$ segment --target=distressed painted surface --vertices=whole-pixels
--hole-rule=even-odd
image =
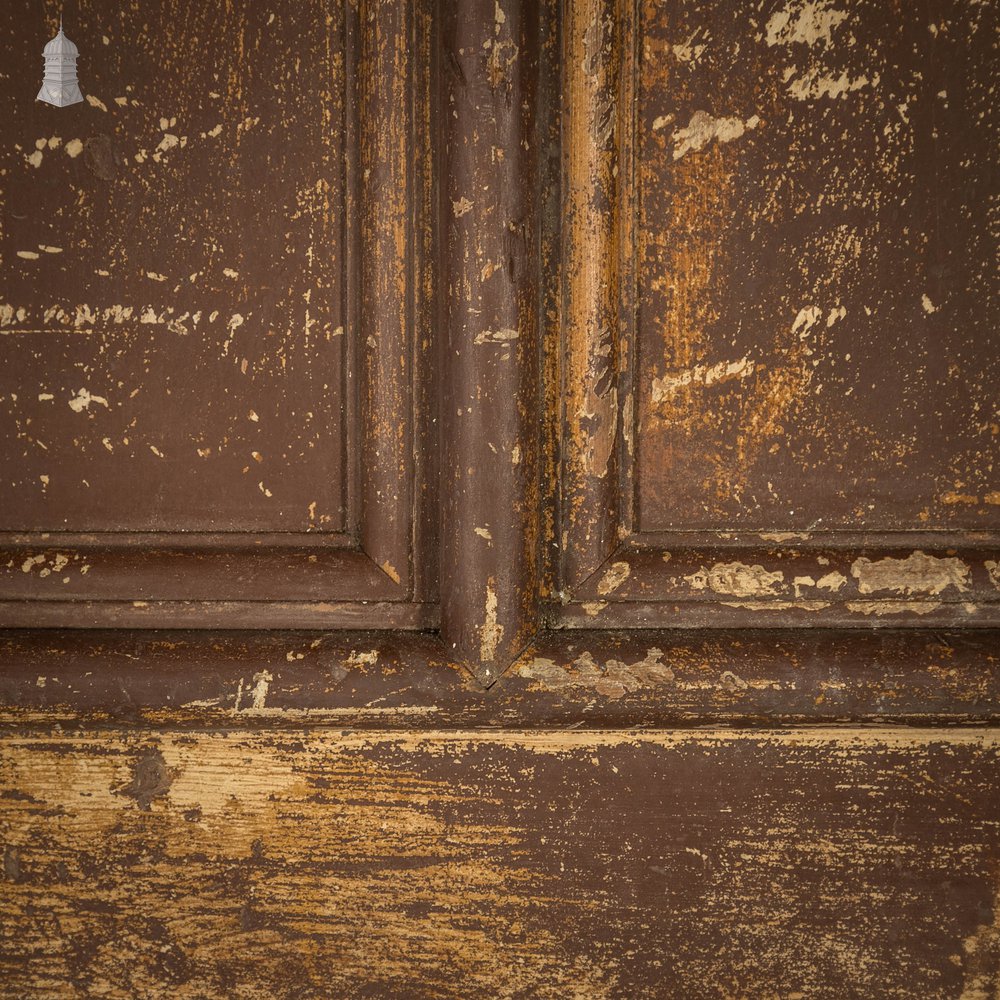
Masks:
[[[136,379],[130,441],[156,445],[141,465],[109,438],[57,435],[61,471],[81,477],[93,449],[121,481],[80,497],[32,460],[58,399],[27,398],[9,466],[49,479],[3,508],[3,528],[55,525],[75,535],[0,538],[0,624],[34,626],[0,635],[0,996],[841,997],[845,995],[992,1000],[1000,974],[996,915],[1000,844],[996,731],[1000,702],[996,629],[943,627],[995,622],[998,563],[989,532],[991,492],[973,477],[921,517],[945,468],[986,470],[968,414],[988,427],[978,321],[956,290],[982,259],[977,215],[960,258],[949,234],[979,182],[956,181],[959,155],[979,170],[968,122],[983,92],[945,80],[953,118],[936,159],[941,227],[927,229],[929,91],[981,45],[985,6],[933,21],[950,69],[934,63],[917,15],[851,2],[751,9],[701,7],[582,0],[570,10],[524,2],[234,4],[192,11],[173,0],[149,0],[112,13],[85,2],[79,13],[83,89],[95,99],[60,122],[102,123],[53,136],[29,102],[9,105],[15,134],[2,173],[5,246],[16,236],[11,308],[0,315],[17,377],[110,360]],[[212,453],[189,461],[143,436],[151,413],[182,443],[193,429],[215,433],[235,402],[253,407],[250,432],[300,443],[306,406],[332,442],[322,462],[284,463],[277,487]],[[882,378],[831,438],[801,444],[836,387],[831,358],[844,344]],[[36,321],[28,310],[57,292],[92,304],[91,283],[148,298],[156,323],[113,311]],[[92,431],[118,416],[116,385],[61,383],[67,418]],[[803,538],[801,513],[835,527],[956,529],[946,537]],[[229,330],[175,328],[208,288],[243,318]],[[702,605],[785,629],[669,629]],[[257,536],[125,533],[108,541],[84,528],[246,528]],[[214,286],[204,273],[178,290],[174,266],[205,270],[230,250],[243,256]],[[538,607],[539,585],[566,600],[550,561],[583,585],[564,611]],[[632,336],[630,251],[641,222],[638,345]],[[750,407],[791,385],[810,390],[771,418]],[[241,431],[229,434],[263,470],[274,456]],[[851,264],[839,226],[853,226],[868,265]],[[868,128],[878,76],[889,133]],[[97,277],[79,268],[95,247],[113,262]],[[643,520],[634,524],[630,478],[635,450]],[[289,231],[283,213],[301,191],[313,192]],[[706,525],[701,541],[647,532]],[[149,89],[112,97],[114,73]],[[210,225],[220,233],[210,252],[188,242]],[[71,239],[32,235],[41,215]],[[884,406],[896,378],[911,409]],[[851,616],[864,628],[805,629]],[[920,445],[900,452],[904,417]],[[434,604],[439,514],[441,607]],[[913,341],[914,313],[936,336]],[[34,16],[20,0],[8,25]],[[874,630],[875,619],[921,628]]]
[[[0,308],[0,356],[9,358],[0,405],[14,407],[0,449],[8,471],[0,492],[0,626],[34,625],[377,626],[410,628],[436,626],[436,454],[438,423],[429,388],[439,345],[430,332],[434,314],[433,158],[429,154],[432,73],[430,8],[392,2],[229,5],[188,15],[166,0],[115,11],[83,4],[77,36],[95,63],[86,89],[93,99],[59,120],[64,135],[27,156],[17,137],[55,121],[29,99],[8,105],[11,139],[3,172],[4,247],[34,224],[61,227],[64,253],[11,259],[0,297],[28,304]],[[42,19],[20,3],[6,10],[1,30],[21,39]],[[38,327],[30,318],[56,293],[71,296]],[[89,387],[62,397],[48,382],[80,376]],[[139,155],[149,131],[177,138]],[[171,443],[147,448],[144,434],[153,427]],[[94,168],[101,145],[111,143],[107,170]],[[98,292],[110,302],[141,300],[141,309],[99,303]],[[152,97],[174,110],[161,120]],[[120,102],[106,95],[128,83]]]
[[[0,23],[7,58],[1,71],[5,95],[0,169],[4,281],[0,299],[0,437],[3,459],[0,492],[3,528],[22,530],[337,530],[345,526],[346,342],[354,330],[344,309],[347,125],[345,105],[345,3],[187,4],[168,0],[117,5],[84,1],[69,9],[86,103],[64,110],[35,103],[42,46],[58,16],[58,5],[11,0]]]
[[[626,381],[630,353],[621,333],[623,290],[621,259],[628,243],[626,228],[631,191],[627,140],[631,94],[628,89],[632,22],[620,0],[582,0],[567,5],[563,29],[562,92],[563,150],[562,287],[561,314],[564,360],[560,389],[562,514],[559,532],[563,577],[569,586],[593,574],[619,544],[618,524],[631,505],[628,493],[619,488],[623,471],[623,436],[631,439],[629,425],[633,410]]]
[[[900,5],[871,0],[791,0],[760,5],[690,2],[640,4],[642,66],[636,141],[639,161],[638,332],[639,508],[643,529],[973,528],[996,525],[1000,491],[997,466],[996,248],[988,230],[989,205],[996,197],[993,48],[997,18],[993,5],[936,0],[928,5]]]
[[[534,114],[539,70],[539,12],[537,6],[508,0],[470,0],[444,6],[441,26],[442,136],[446,145],[446,175],[444,183],[446,333],[442,355],[441,411],[446,430],[442,444],[442,635],[447,646],[487,684],[497,679],[537,630],[539,515],[539,471],[538,287],[535,167],[539,153]]]
[[[643,629],[639,631],[558,631],[540,634],[498,682],[487,690],[456,662],[436,636],[350,631],[246,632],[51,630],[0,633],[0,724],[23,733],[107,726],[237,729],[259,725],[274,730],[311,724],[353,728],[588,727],[647,728],[719,724],[766,725],[875,722],[951,726],[1000,722],[1000,633],[994,630],[914,631],[763,630],[733,631]]]
[[[1000,624],[1000,589],[994,570],[998,553],[989,547],[941,548],[933,533],[922,536],[928,547],[878,550],[838,545],[835,535],[790,537],[783,533],[765,533],[752,540],[757,544],[696,548],[624,548],[576,591],[577,603],[562,611],[563,618],[581,624],[628,626],[648,624],[641,619],[651,610],[657,625],[669,619],[676,625],[801,625],[865,627],[872,625],[924,627],[942,624],[984,626]],[[670,609],[657,615],[650,605],[663,602]]]
[[[712,631],[704,630],[589,632],[543,636],[530,655],[519,661],[507,690],[516,696],[527,680],[533,701],[528,711],[549,723],[576,718],[592,720],[595,725],[636,725],[655,717],[675,725],[727,722],[746,725],[798,722],[907,721],[919,724],[995,723],[1000,715],[1000,649],[995,632],[943,632],[914,645],[904,631],[846,635],[836,630]]]
[[[315,733],[106,735],[9,740],[0,747],[0,831],[4,896],[0,912],[0,995],[11,996],[317,997],[321,996],[631,998],[811,997],[989,998],[995,994],[1000,956],[996,920],[1000,802],[995,793],[999,746],[989,734],[822,729],[798,734],[742,735],[709,731],[690,735],[608,733],[319,735]]]
[[[426,364],[430,342],[425,334],[419,349],[415,350],[413,297],[415,276],[412,232],[425,218],[415,209],[420,177],[430,171],[427,163],[415,172],[412,161],[415,154],[410,117],[423,111],[422,96],[414,85],[414,60],[427,61],[426,35],[411,28],[422,7],[393,0],[360,5],[362,48],[359,61],[348,70],[359,77],[361,145],[361,204],[364,214],[360,242],[350,245],[362,267],[359,358],[364,396],[362,428],[364,446],[360,469],[364,518],[361,542],[374,563],[397,585],[412,579],[411,548],[416,468],[421,467],[408,416],[413,410],[413,366]]]
[[[24,614],[65,616],[71,601],[81,608],[85,602],[100,606],[96,614],[117,625],[139,625],[140,611],[148,614],[165,601],[187,607],[189,615],[211,617],[210,603],[307,601],[317,603],[366,599],[372,601],[398,599],[399,587],[366,554],[338,545],[305,547],[303,537],[254,536],[252,546],[228,548],[225,535],[199,547],[183,535],[165,536],[144,534],[108,544],[100,535],[69,538],[63,535],[35,536],[0,547],[0,595],[5,613],[18,601],[25,603]],[[0,615],[0,624],[12,626],[11,615]],[[87,617],[69,624],[91,623]]]

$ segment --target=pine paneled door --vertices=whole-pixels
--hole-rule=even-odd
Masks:
[[[906,6],[878,0],[274,0],[83,0],[64,11],[84,101],[62,108],[35,101],[59,4],[8,0],[0,16],[0,547],[0,997],[136,998],[896,998],[992,1000],[1000,995],[1000,448],[994,5],[946,0]]]

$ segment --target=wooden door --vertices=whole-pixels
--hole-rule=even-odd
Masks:
[[[3,13],[2,284],[0,299],[0,825],[0,996],[994,997],[1000,980],[998,739],[1000,577],[996,316],[993,9],[943,0],[918,9],[864,0],[738,2],[283,0],[274,4],[82,1],[66,15],[86,102],[61,110],[36,102],[42,45],[57,29],[58,7],[11,0]]]

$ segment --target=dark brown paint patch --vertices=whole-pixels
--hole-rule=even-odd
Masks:
[[[168,794],[171,783],[171,775],[161,751],[155,747],[151,747],[141,753],[132,766],[133,772],[130,782],[114,790],[116,794],[133,798],[138,805],[139,809],[148,812],[154,799],[162,798]]]

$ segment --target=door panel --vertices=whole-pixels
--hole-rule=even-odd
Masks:
[[[120,13],[115,29],[138,44],[88,53],[82,65],[91,105],[63,114],[47,106],[10,102],[5,123],[7,182],[4,436],[18,465],[3,481],[4,527],[20,531],[344,531],[347,525],[345,458],[350,423],[345,409],[347,340],[358,335],[345,310],[348,222],[345,21],[343,5],[333,5],[330,24],[314,16],[301,19],[311,30],[298,32],[285,12],[215,7],[178,24],[165,5]],[[35,49],[20,45],[18,72],[31,77],[38,63]]]
[[[960,33],[931,30],[956,14],[950,2],[901,13],[883,3],[856,0],[834,7],[713,8],[694,2],[643,7],[640,45],[644,54],[636,121],[638,215],[636,324],[639,451],[636,474],[638,530],[744,530],[803,533],[821,530],[977,529],[995,524],[998,493],[996,414],[997,359],[989,297],[994,281],[995,247],[981,206],[998,193],[995,170],[977,155],[979,123],[990,108],[989,31],[975,14]]]
[[[113,12],[115,45],[90,46],[80,61],[88,103],[62,110],[20,99],[5,104],[5,272],[0,393],[5,476],[0,481],[0,523],[5,551],[0,596],[11,601],[7,624],[185,624],[204,612],[215,625],[377,624],[387,619],[354,602],[420,602],[388,616],[394,627],[434,624],[435,557],[414,550],[433,537],[434,480],[424,470],[433,461],[422,441],[433,421],[421,383],[434,346],[426,318],[428,239],[419,226],[430,218],[426,117],[428,28],[424,9],[388,3],[363,20],[354,4],[317,2],[307,4],[215,6],[179,19],[171,4],[143,4]],[[32,21],[26,7],[8,20],[17,78],[32,79],[38,52],[12,41],[16,27]],[[96,2],[75,12],[85,39],[108,12]]]
[[[0,622],[11,627],[438,628],[443,650],[489,685],[548,628],[913,628],[918,649],[930,628],[995,627],[1000,619],[994,485],[996,451],[990,257],[980,204],[995,183],[976,128],[988,84],[982,10],[963,15],[966,31],[924,31],[911,11],[891,33],[882,7],[858,0],[843,8],[708,9],[602,0],[460,9],[374,2],[201,11],[175,32],[169,3],[118,11],[115,31],[137,44],[90,46],[89,102],[56,112],[29,99],[10,102],[5,245],[11,265],[3,314],[5,413]],[[95,31],[102,5],[80,9],[80,31]],[[195,73],[184,73],[202,35],[212,40]],[[27,7],[15,9],[7,30],[31,20]]]
[[[957,16],[951,5],[901,14],[881,4],[741,6],[599,2],[570,3],[564,33],[561,351],[561,505],[558,620],[573,627],[681,625],[754,626],[991,625],[997,622],[997,387],[995,247],[981,206],[996,195],[996,176],[977,130],[990,104],[989,41],[978,13],[958,32],[937,32],[936,25]]]

